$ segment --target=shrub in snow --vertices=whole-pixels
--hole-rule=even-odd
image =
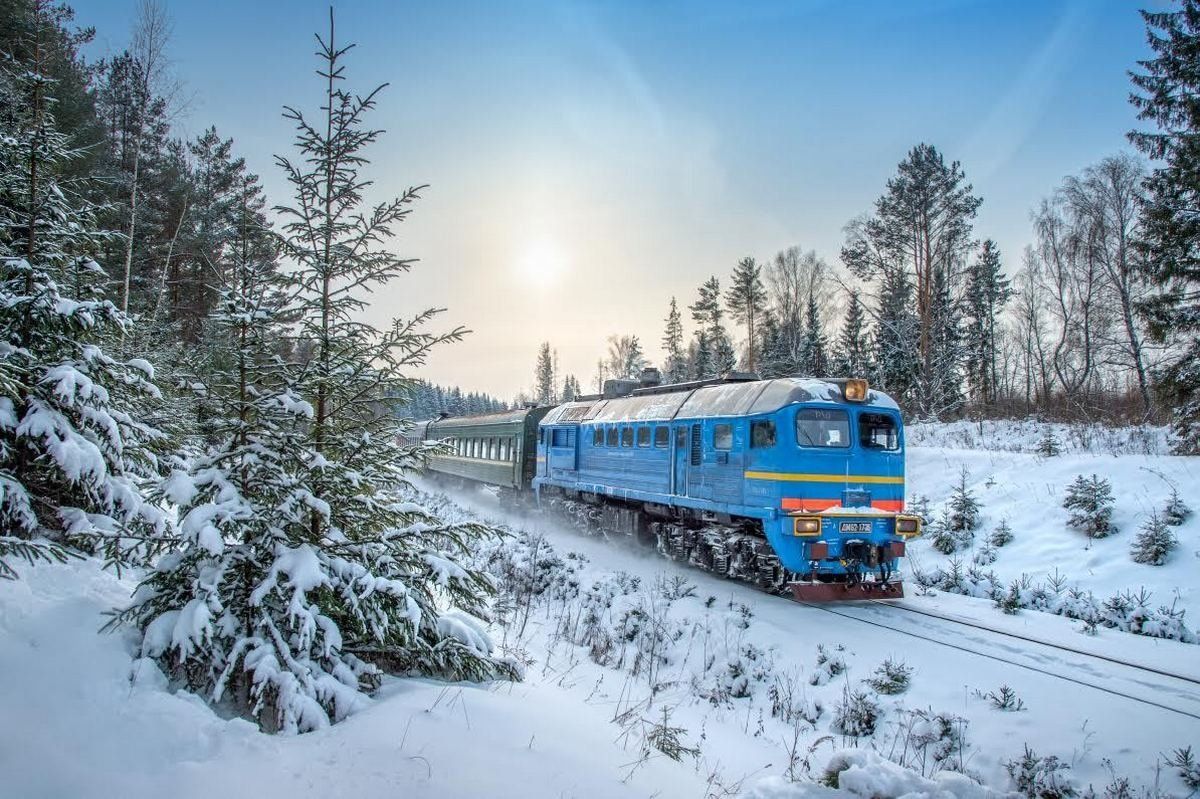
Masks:
[[[771,715],[795,727],[805,724],[814,729],[825,709],[820,700],[808,698],[795,672],[783,675],[774,675],[767,693],[771,703]]]
[[[143,500],[144,489],[158,466],[152,448],[163,436],[142,420],[146,404],[159,396],[150,364],[140,359],[120,361],[102,347],[127,331],[129,320],[101,292],[107,277],[89,256],[114,236],[97,230],[96,207],[83,200],[95,192],[87,179],[67,177],[71,163],[86,153],[73,147],[54,122],[53,82],[36,66],[29,69],[6,65],[0,75],[0,105],[6,109],[4,131],[0,138],[0,577],[16,576],[6,559],[41,560],[61,559],[69,546],[103,551],[117,561],[140,541],[124,535],[153,537],[163,526],[162,514]]]
[[[846,665],[840,653],[844,650],[841,645],[837,645],[834,652],[829,652],[823,643],[817,645],[817,654],[816,667],[809,679],[811,685],[824,685],[832,678],[845,672]]]
[[[906,504],[905,513],[919,517],[923,525],[929,524],[932,520],[929,497],[925,495],[916,495]]]
[[[1167,761],[1167,765],[1176,769],[1181,779],[1187,787],[1193,791],[1200,790],[1200,760],[1195,759],[1190,746],[1175,750]]]
[[[1023,700],[1020,699],[1012,688],[1006,685],[1002,685],[996,692],[989,692],[986,696],[995,708],[1003,711],[1012,712],[1023,710],[1025,706]]]
[[[161,486],[162,497],[179,507],[178,551],[163,557],[138,588],[131,606],[118,617],[143,631],[142,654],[155,659],[177,683],[256,721],[265,729],[300,733],[329,725],[358,709],[384,672],[433,675],[457,680],[515,676],[512,666],[494,659],[481,622],[493,582],[467,563],[468,546],[493,532],[479,523],[446,521],[399,495],[407,473],[420,465],[424,450],[396,443],[405,426],[382,403],[407,387],[397,376],[447,337],[420,332],[427,313],[382,333],[361,321],[366,296],[409,267],[381,246],[392,226],[404,218],[413,193],[365,212],[360,208],[362,151],[379,133],[361,129],[361,117],[375,102],[340,90],[342,53],[323,41],[324,72],[334,76],[322,108],[329,116],[313,127],[294,111],[303,164],[280,161],[297,190],[298,208],[282,210],[287,236],[280,243],[267,232],[259,189],[248,181],[239,197],[242,241],[215,319],[228,356],[214,370],[206,390],[214,415],[215,443],[186,470],[177,470]],[[312,347],[304,364],[283,363],[275,356],[276,317],[285,318]],[[287,279],[295,305],[281,309],[274,299],[283,287],[273,262],[277,243],[297,266]]]
[[[1013,540],[1013,534],[1010,526],[1007,520],[1001,520],[1000,522],[987,539],[987,543],[997,548],[1005,546]]]
[[[976,551],[972,559],[974,564],[978,566],[985,566],[994,563],[998,557],[996,549],[989,541]]]
[[[920,709],[902,709],[891,726],[894,731],[892,740],[881,742],[879,749],[889,751],[888,757],[900,765],[918,771],[923,777],[943,770],[961,772],[965,770],[967,749],[966,738],[967,720],[959,716]]]
[[[1026,586],[1021,580],[1015,580],[1010,583],[1008,590],[1001,596],[998,596],[995,600],[995,606],[1005,613],[1010,615],[1015,614],[1027,605],[1023,597],[1023,590]]]
[[[960,536],[950,528],[947,519],[943,516],[929,525],[926,530],[926,535],[929,539],[932,547],[943,554],[950,555],[958,550],[962,542]]]
[[[929,770],[929,777],[915,770],[884,759],[876,752],[865,749],[852,749],[836,752],[829,761],[819,780],[826,787],[839,789],[839,796],[861,797],[861,799],[897,799],[901,797],[981,797],[990,794],[983,786],[958,770]],[[802,784],[790,786],[791,792],[782,787],[773,791],[753,789],[745,795],[747,799],[766,799],[770,797],[827,795],[818,791],[809,791]]]
[[[1053,457],[1061,454],[1061,445],[1051,425],[1046,425],[1042,436],[1038,442],[1035,451],[1040,455],[1044,457]]]
[[[1143,523],[1131,546],[1131,558],[1138,563],[1152,565],[1163,565],[1172,550],[1178,545],[1178,541],[1165,520],[1154,513]]]
[[[856,737],[870,736],[875,733],[882,711],[881,707],[868,693],[845,687],[843,691],[842,697],[835,709],[831,725],[831,730],[842,735]]]
[[[1191,516],[1192,512],[1191,508],[1187,505],[1179,494],[1177,490],[1173,489],[1171,495],[1162,513],[1163,521],[1167,524],[1173,526],[1179,526]]]
[[[1070,765],[1055,756],[1040,757],[1026,745],[1022,757],[1008,761],[1004,765],[1016,790],[1023,796],[1033,799],[1068,799],[1079,795],[1079,791],[1070,774]]]
[[[902,661],[897,661],[889,658],[877,667],[872,676],[866,680],[867,684],[879,694],[894,695],[903,693],[907,690],[911,682],[912,668]]]
[[[1086,533],[1089,539],[1106,537],[1118,531],[1111,521],[1114,502],[1111,485],[1108,480],[1093,474],[1089,479],[1080,474],[1068,488],[1062,504],[1064,508],[1070,511],[1069,525]]]
[[[700,748],[686,745],[684,737],[688,731],[684,728],[670,725],[670,709],[663,705],[661,720],[653,724],[650,728],[645,739],[646,744],[674,761],[680,761],[685,757],[697,758],[700,754]]]

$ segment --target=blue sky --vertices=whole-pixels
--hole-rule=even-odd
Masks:
[[[349,84],[362,90],[389,81],[374,122],[390,131],[371,154],[379,199],[412,184],[431,184],[394,247],[422,260],[415,273],[379,296],[371,312],[380,320],[427,305],[448,306],[446,321],[465,324],[476,333],[433,357],[427,377],[508,397],[531,382],[537,343],[549,339],[560,352],[562,372],[576,372],[587,386],[609,333],[638,333],[655,359],[669,297],[686,304],[707,275],[726,276],[741,255],[765,259],[792,243],[813,249],[837,266],[845,222],[869,209],[909,148],[924,140],[959,162],[983,199],[975,235],[995,238],[1011,272],[1030,237],[1029,211],[1066,176],[1128,146],[1124,134],[1135,125],[1126,73],[1147,52],[1138,3],[1113,0],[1018,1],[682,3],[668,2],[389,3],[335,2],[340,39],[359,43],[348,63]],[[278,111],[284,103],[314,109],[319,100],[311,35],[327,25],[328,3],[282,0],[175,2],[167,5],[175,22],[174,63],[192,101],[178,126],[192,135],[213,123],[263,177],[273,202],[287,195],[271,156],[289,147],[290,130]],[[94,56],[124,48],[134,13],[134,0],[79,0],[78,21],[98,28]]]

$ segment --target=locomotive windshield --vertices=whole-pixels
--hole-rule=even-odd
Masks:
[[[896,451],[900,449],[897,424],[893,417],[886,414],[872,413],[860,413],[859,418],[859,433],[860,443],[862,448],[887,451]]]
[[[848,414],[844,410],[807,408],[798,411],[796,419],[797,442],[800,446],[832,448],[845,448],[850,445],[849,424]]]

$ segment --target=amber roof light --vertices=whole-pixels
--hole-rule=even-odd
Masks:
[[[861,402],[867,400],[868,388],[868,384],[866,380],[862,379],[850,379],[845,382],[843,389],[844,398],[848,401]]]

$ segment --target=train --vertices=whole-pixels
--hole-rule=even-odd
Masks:
[[[602,392],[566,402],[473,416],[442,418],[418,424],[412,438],[437,443],[426,463],[430,473],[496,487],[505,495],[561,511],[585,527],[648,542],[668,557],[804,601],[903,597],[897,569],[909,541],[921,534],[921,518],[905,513],[904,427],[900,408],[891,397],[858,378],[790,377],[763,379],[748,373],[686,383],[662,384],[656,369],[646,369],[638,380],[606,380]]]

